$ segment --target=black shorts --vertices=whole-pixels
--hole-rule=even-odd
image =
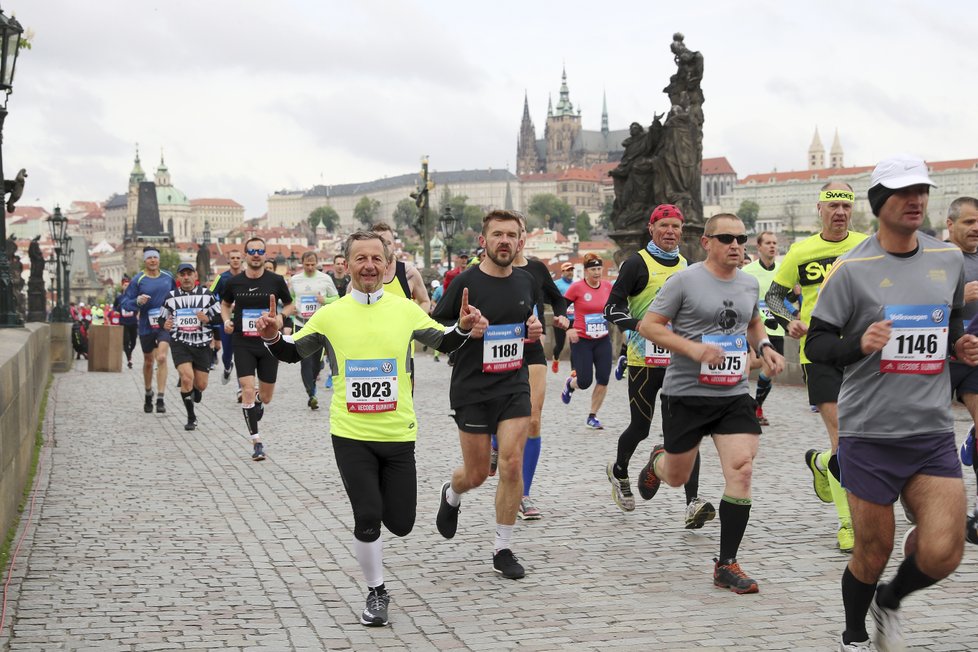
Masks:
[[[182,364],[186,363],[190,363],[195,371],[209,372],[212,359],[212,350],[208,345],[197,347],[188,345],[176,340],[172,340],[170,348],[174,366],[178,367]]]
[[[160,328],[149,334],[140,334],[139,338],[141,349],[144,354],[148,354],[152,352],[157,348],[159,344],[164,342],[169,343],[171,340],[169,331]]]
[[[547,361],[543,346],[539,340],[532,342],[524,342],[524,363],[527,365],[546,365]]]
[[[665,450],[670,453],[684,453],[696,447],[703,437],[711,435],[734,434],[762,434],[755,412],[757,403],[748,393],[729,397],[679,396],[668,396],[663,394],[661,398],[662,406],[662,422]]]
[[[240,342],[234,345],[234,361],[237,378],[251,376],[257,374],[259,381],[267,383],[276,383],[279,360],[262,344],[244,344]]]
[[[842,381],[843,369],[835,366],[813,363],[807,363],[802,365],[803,376],[807,386],[810,404],[815,406],[825,403],[837,403]]]
[[[462,405],[455,407],[453,416],[459,429],[466,432],[481,434],[492,434],[497,432],[499,422],[515,418],[531,416],[531,405],[529,391],[514,393],[480,402]]]
[[[952,392],[952,396],[957,398],[957,400],[963,403],[962,394],[978,394],[978,367],[972,367],[960,362],[951,362],[949,372]]]

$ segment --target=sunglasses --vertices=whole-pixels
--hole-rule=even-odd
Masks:
[[[709,238],[713,238],[726,245],[730,245],[735,241],[741,245],[745,244],[749,238],[746,234],[738,235],[724,233],[722,234],[714,234],[706,236]]]
[[[265,248],[259,249],[248,248],[245,252],[249,255],[255,255],[264,256],[266,252]],[[745,238],[746,241],[746,235]]]

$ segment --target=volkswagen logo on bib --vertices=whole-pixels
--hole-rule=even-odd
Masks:
[[[591,301],[592,299],[592,295],[590,292],[586,292],[583,296],[584,300],[587,301]]]
[[[390,374],[393,370],[393,364],[389,362],[384,362],[381,366],[384,374]]]
[[[940,323],[944,321],[944,310],[941,308],[936,308],[931,314],[931,318],[934,323]]]

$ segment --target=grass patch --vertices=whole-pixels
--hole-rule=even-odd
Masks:
[[[0,578],[5,578],[4,574],[7,569],[10,555],[21,518],[30,497],[31,490],[37,471],[40,453],[44,442],[43,430],[49,393],[53,380],[53,375],[49,374],[48,381],[45,387],[39,409],[39,417],[35,435],[31,464],[17,512],[0,545]]]

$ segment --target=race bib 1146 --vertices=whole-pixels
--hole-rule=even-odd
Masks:
[[[881,353],[880,372],[887,373],[932,375],[942,373],[947,355],[949,316],[950,311],[947,305],[892,305],[884,306],[884,318],[893,322],[891,336]]]

